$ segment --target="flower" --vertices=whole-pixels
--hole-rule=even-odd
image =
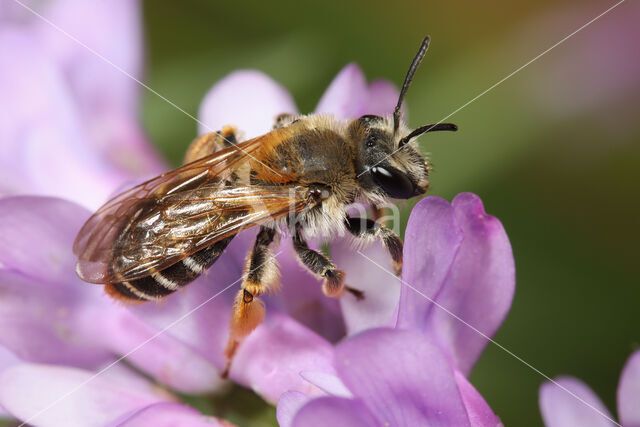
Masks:
[[[130,76],[140,79],[142,68],[142,44],[138,3],[126,0],[102,2],[79,2],[67,0],[49,0],[42,2],[25,2],[28,6],[81,42],[83,46],[16,2],[4,2],[0,11],[0,58],[3,63],[12,65],[0,68],[0,91],[4,95],[0,107],[0,194],[37,194],[57,196],[73,200],[95,210],[124,182],[160,173],[166,168],[146,140],[138,122],[139,97],[140,87]],[[88,48],[108,59],[109,63],[92,53]]]
[[[554,379],[564,390],[554,383],[547,381],[540,387],[539,396],[540,409],[546,427],[566,426],[571,425],[589,427],[615,425],[612,415],[594,392],[584,383],[576,378],[565,376]],[[617,395],[618,417],[620,424],[626,427],[640,426],[640,351],[635,351],[628,359],[623,369],[618,385]]]
[[[298,392],[287,392],[282,396],[278,405],[278,419],[282,427],[337,425],[361,426],[378,425],[409,426],[423,425],[492,426],[500,425],[500,421],[465,377],[454,370],[443,352],[423,336],[412,331],[384,328],[378,328],[362,332],[337,345],[335,352],[335,364],[339,379],[316,383],[320,387],[324,386],[331,396],[312,399]],[[310,374],[309,379],[313,382],[314,376]]]
[[[500,420],[466,378],[486,344],[487,338],[494,334],[510,307],[515,285],[515,267],[511,249],[506,233],[498,220],[486,214],[479,197],[463,192],[451,204],[437,197],[427,197],[418,203],[411,214],[406,232],[401,294],[395,329],[379,328],[358,333],[335,347],[333,364],[336,373],[302,372],[303,378],[325,391],[329,396],[313,398],[294,391],[283,394],[278,404],[278,419],[282,426],[345,425],[457,425],[490,426],[501,425]]]
[[[94,378],[94,373],[87,370],[62,366],[22,363],[6,369],[0,375],[0,399],[4,407],[20,419],[36,425],[51,426],[74,426],[101,425],[136,426],[155,425],[226,426],[231,425],[211,417],[204,417],[194,409],[176,402],[172,395],[157,387],[147,380],[134,374],[127,367],[117,366]],[[81,392],[65,397],[69,392],[82,387]]]
[[[75,258],[70,251],[74,236],[91,212],[70,200],[95,208],[114,189],[135,177],[130,173],[115,172],[113,157],[104,157],[102,147],[95,139],[77,137],[89,131],[78,124],[90,122],[98,126],[109,120],[102,109],[81,109],[89,118],[81,120],[77,115],[81,103],[103,105],[101,96],[114,95],[113,105],[133,96],[125,90],[100,91],[89,78],[94,72],[101,76],[100,87],[110,87],[109,75],[85,51],[57,36],[56,46],[61,49],[43,52],[42,67],[55,76],[45,85],[56,90],[55,96],[39,98],[37,113],[18,116],[19,127],[3,121],[3,159],[20,179],[20,184],[2,191],[51,194],[68,198],[21,196],[0,198],[0,286],[2,293],[0,312],[4,327],[0,331],[0,348],[11,355],[7,363],[1,363],[0,402],[12,415],[26,420],[47,402],[46,390],[61,390],[77,376],[85,378],[125,355],[130,364],[167,388],[185,393],[205,393],[221,387],[219,373],[223,366],[222,349],[227,333],[232,292],[211,298],[241,277],[244,254],[255,234],[252,230],[237,237],[209,274],[161,304],[132,307],[120,306],[103,294],[102,288],[81,282],[74,273]],[[274,403],[284,390],[294,389],[313,394],[317,389],[297,376],[300,370],[332,370],[330,362],[332,342],[345,334],[339,304],[322,296],[319,283],[295,262],[289,242],[282,242],[280,258],[286,292],[270,301],[267,321],[242,345],[230,376]],[[201,119],[215,126],[215,119],[234,124],[248,132],[267,132],[275,115],[284,111],[297,112],[287,92],[265,75],[256,71],[237,71],[215,86],[203,103]],[[324,112],[334,109],[338,114],[384,113],[392,110],[398,94],[391,84],[381,81],[368,85],[361,70],[352,63],[337,75],[321,104]],[[39,150],[26,149],[20,156],[11,157],[9,151],[28,147],[33,138],[20,139],[20,143],[10,136],[32,131],[60,137],[50,138],[46,149],[71,155],[62,172],[54,165],[41,174]],[[11,23],[12,36],[22,40],[41,31],[49,34],[49,28],[23,14],[19,23]],[[130,146],[111,145],[110,156],[138,159],[129,150],[141,147],[139,159],[143,164],[154,163],[142,139]],[[43,14],[60,24],[68,22],[68,2],[51,2]],[[263,94],[260,108],[237,117],[221,116],[236,106],[255,105],[256,94]],[[92,14],[135,16],[124,4],[113,2],[117,11],[85,9],[90,22]],[[85,407],[94,394],[77,392],[64,399]],[[31,402],[13,400],[12,395],[26,385],[35,394]],[[26,74],[23,88],[42,84],[46,76]],[[69,119],[71,126],[56,119],[40,120],[55,110]],[[8,90],[19,76],[4,74],[0,82]],[[132,410],[118,404],[116,410],[105,412],[105,419]],[[115,107],[107,111],[132,124],[131,117]],[[64,71],[72,68],[86,71],[74,80]],[[96,396],[110,384],[98,381],[94,384]],[[7,42],[4,53],[11,57],[28,51],[15,52]],[[132,380],[141,380],[135,371],[127,370],[122,374]],[[144,398],[135,410],[140,411],[151,400]],[[207,111],[223,111],[214,118]],[[59,187],[49,185],[59,178]],[[65,101],[62,107],[52,100]],[[147,173],[158,165],[140,171]],[[2,14],[2,19],[16,15]],[[89,25],[78,32],[92,29]]]
[[[226,341],[233,292],[224,292],[241,280],[246,249],[251,245],[256,229],[239,234],[207,275],[159,304],[122,307],[104,295],[101,287],[83,283],[75,276],[71,242],[91,212],[77,203],[94,208],[123,183],[162,168],[144,141],[135,120],[137,97],[134,84],[93,56],[20,9],[3,7],[0,13],[4,25],[0,34],[0,53],[13,60],[24,75],[2,70],[0,85],[8,91],[42,90],[43,97],[25,96],[25,103],[5,115],[1,124],[3,170],[21,178],[1,190],[5,194],[16,193],[47,194],[64,198],[24,196],[0,198],[0,316],[4,326],[0,331],[0,404],[14,417],[46,425],[102,423],[149,424],[159,416],[192,424],[208,421],[191,409],[178,403],[173,391],[196,394],[214,391],[223,385],[218,376],[224,365],[222,350]],[[362,303],[349,294],[337,302],[322,296],[320,283],[297,264],[290,241],[284,239],[279,248],[283,293],[267,300],[268,318],[240,346],[229,377],[275,404],[285,390],[309,400],[301,411],[329,392],[359,402],[367,408],[358,414],[386,420],[406,414],[467,421],[474,425],[496,425],[497,417],[465,378],[486,343],[438,315],[434,303],[440,304],[492,336],[509,308],[513,288],[511,252],[499,222],[485,214],[478,198],[469,194],[460,196],[450,205],[439,198],[428,198],[416,207],[407,234],[404,280],[436,302],[417,304],[395,276],[376,271],[370,260],[390,271],[390,259],[378,242],[356,254],[339,238],[332,246],[333,258],[348,274],[349,285],[364,291],[367,297]],[[411,403],[388,413],[371,403],[376,393],[367,395],[350,380],[356,373],[339,364],[340,356],[358,358],[379,339],[405,349],[410,335],[420,352],[401,354],[433,361],[439,382],[425,383],[431,395],[415,394]],[[213,87],[205,97],[199,115],[207,130],[234,123],[248,138],[268,131],[276,114],[298,112],[289,93],[259,71],[235,71]],[[114,63],[135,76],[139,59],[135,5],[122,1],[83,5],[79,11],[64,0],[50,1],[43,14],[84,41],[95,41],[99,53],[114,55]],[[315,110],[345,118],[392,112],[398,94],[396,88],[385,80],[367,84],[361,69],[350,63],[334,79]],[[406,371],[380,368],[394,356],[381,350],[368,366],[383,375],[398,375],[396,386],[417,392]],[[96,15],[129,29],[117,34],[125,39],[111,46],[92,23]],[[468,293],[479,299],[474,306],[455,296]],[[40,61],[35,69],[24,69],[28,55]],[[123,356],[134,370],[112,364]],[[114,47],[133,46],[132,51],[110,52]],[[49,162],[63,152],[67,163]],[[442,391],[447,402],[430,401]],[[478,250],[483,252],[482,264],[473,261]],[[336,347],[332,344],[346,335],[350,337]],[[398,399],[396,390],[389,389],[386,395]],[[77,20],[77,13],[87,14],[85,20]],[[479,312],[491,314],[479,319]]]

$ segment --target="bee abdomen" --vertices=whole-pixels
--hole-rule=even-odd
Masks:
[[[157,300],[161,299],[192,282],[214,264],[222,254],[233,237],[232,236],[217,242],[187,257],[173,265],[163,270],[154,272],[147,276],[133,280],[107,284],[104,289],[112,297],[123,300],[141,302]]]

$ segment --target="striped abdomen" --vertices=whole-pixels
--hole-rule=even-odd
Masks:
[[[215,263],[234,236],[230,236],[211,245],[187,257],[175,264],[163,270],[142,278],[118,283],[110,283],[105,286],[105,291],[114,298],[140,302],[158,300],[168,295],[190,283]]]

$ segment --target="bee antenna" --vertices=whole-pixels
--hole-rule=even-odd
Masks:
[[[400,109],[407,91],[410,85],[414,75],[425,55],[430,43],[430,37],[426,36],[423,40],[417,53],[413,60],[405,78],[393,115],[394,123],[394,134],[396,133],[399,127]]]
[[[399,143],[398,147],[401,148],[413,138],[425,133],[435,131],[457,131],[458,129],[457,125],[450,123],[436,123],[422,126],[416,129],[406,136],[401,139]]]

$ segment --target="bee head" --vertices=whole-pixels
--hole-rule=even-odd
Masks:
[[[430,39],[427,35],[423,41],[407,73],[392,117],[385,118],[373,115],[365,115],[354,121],[350,127],[350,137],[355,140],[358,150],[356,167],[360,184],[367,190],[380,190],[389,198],[406,199],[423,194],[427,191],[429,184],[430,163],[421,154],[415,141],[418,136],[428,132],[445,130],[456,131],[458,126],[448,123],[440,123],[425,125],[411,131],[401,122],[401,106],[414,75],[428,48]]]

